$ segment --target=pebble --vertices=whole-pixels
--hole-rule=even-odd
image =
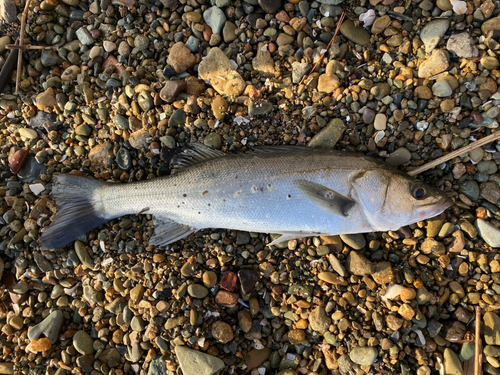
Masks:
[[[426,53],[431,53],[438,45],[447,31],[450,25],[450,20],[443,18],[439,18],[431,21],[427,23],[422,29],[420,33],[420,37],[425,46]]]
[[[182,80],[171,80],[166,82],[164,86],[160,92],[160,98],[164,101],[168,103],[173,103],[179,94],[185,90],[187,86],[186,81]]]
[[[326,314],[324,308],[320,307],[315,307],[310,313],[308,318],[310,327],[312,330],[320,332],[326,332],[330,326],[331,320]]]
[[[223,344],[224,344],[232,340],[234,336],[233,331],[230,325],[224,322],[220,321],[216,321],[212,326],[212,336],[219,342]]]
[[[198,70],[200,78],[206,81],[209,81],[211,86],[220,94],[223,95],[236,96],[242,93],[246,85],[246,83],[235,69],[223,51],[214,46],[209,52],[205,59],[199,64]]]
[[[185,346],[175,346],[175,352],[181,368],[184,375],[212,375],[225,367],[224,363],[221,359],[200,351],[191,349]]]
[[[342,24],[340,31],[342,35],[353,42],[362,46],[364,46],[369,43],[370,39],[370,35],[364,28],[359,26],[355,26],[354,22],[347,18]],[[337,4],[332,4],[335,5]]]
[[[95,266],[94,263],[87,250],[86,247],[81,241],[77,240],[74,245],[75,252],[81,262],[88,268],[92,270]]]
[[[486,243],[492,247],[496,248],[500,247],[500,229],[487,222],[486,220],[478,218],[475,223],[475,226],[479,235]]]
[[[471,59],[475,58],[479,56],[479,52],[477,48],[474,44],[474,40],[473,39],[468,32],[464,32],[460,33],[456,33],[450,36],[448,40],[446,48],[450,51],[454,52],[457,56],[462,58]]]
[[[443,355],[443,359],[444,373],[445,374],[464,375],[463,371],[461,362],[460,362],[459,358],[455,352],[448,348],[445,348]]]
[[[324,148],[333,149],[334,147],[341,138],[346,128],[346,127],[343,121],[339,119],[332,119],[325,127],[312,138],[308,144],[308,147],[317,147]]]
[[[198,284],[192,284],[188,286],[187,291],[190,296],[194,298],[202,299],[206,297],[207,296],[209,291],[208,290],[205,286]]]
[[[226,17],[224,13],[220,8],[214,6],[205,10],[203,14],[203,18],[206,23],[211,29],[214,34],[220,34],[223,28],[226,21]]]
[[[353,362],[359,365],[366,366],[370,366],[376,361],[378,356],[378,352],[375,347],[365,346],[357,346],[350,349],[349,356],[352,361]]]
[[[448,69],[449,65],[448,59],[445,53],[441,50],[433,50],[432,54],[426,60],[422,62],[418,69],[418,76],[421,78],[428,78],[440,73]]]
[[[183,42],[177,42],[171,49],[167,59],[167,63],[173,68],[176,73],[182,73],[192,67],[196,62],[196,58],[186,46]]]
[[[435,96],[440,97],[442,98],[451,96],[453,92],[452,88],[446,80],[440,80],[435,83],[432,87],[432,92]]]
[[[28,330],[28,338],[31,340],[35,340],[39,338],[42,334],[46,336],[49,340],[52,345],[56,343],[59,338],[59,334],[62,327],[64,323],[64,316],[61,310],[56,310],[51,313],[43,320],[39,323]]]
[[[74,334],[73,339],[73,345],[76,351],[83,355],[89,355],[94,353],[93,344],[94,342],[92,338],[85,331],[81,330],[79,330]]]

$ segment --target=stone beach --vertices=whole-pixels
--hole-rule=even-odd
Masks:
[[[174,375],[251,374],[308,375],[347,374],[464,374],[465,362],[474,358],[475,307],[482,309],[483,373],[500,375],[500,145],[495,142],[463,154],[420,175],[420,179],[444,191],[455,204],[437,217],[389,232],[303,238],[267,247],[278,235],[215,229],[200,231],[166,248],[148,244],[155,227],[150,214],[132,215],[110,221],[61,249],[40,250],[39,237],[55,217],[56,207],[51,195],[53,174],[72,173],[120,183],[150,179],[171,174],[171,160],[186,144],[197,142],[228,153],[245,152],[256,146],[295,145],[353,151],[376,157],[406,172],[497,131],[500,119],[500,6],[492,0],[325,0],[311,1],[289,0],[32,0],[26,23],[25,44],[50,48],[24,50],[19,94],[15,94],[15,72],[0,95],[0,374]],[[20,32],[24,0],[0,0],[0,70]],[[330,46],[343,10],[347,16]]]

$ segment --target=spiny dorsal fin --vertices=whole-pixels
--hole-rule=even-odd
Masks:
[[[311,181],[303,180],[295,180],[294,184],[301,192],[305,194],[312,203],[334,214],[347,217],[354,206],[356,202],[350,198],[328,187]]]
[[[199,143],[192,143],[187,145],[185,149],[173,158],[172,163],[173,166],[172,171],[173,175],[181,170],[195,165],[208,160],[224,156],[226,155],[223,151],[216,150]]]

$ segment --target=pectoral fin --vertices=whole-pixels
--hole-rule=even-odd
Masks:
[[[171,220],[167,218],[157,217],[155,215],[154,219],[155,227],[154,234],[149,242],[152,245],[158,245],[165,246],[172,243],[177,241],[197,231],[199,229],[192,228],[181,224]]]
[[[316,205],[334,214],[347,217],[354,206],[355,206],[356,202],[350,198],[338,192],[323,185],[317,184],[317,183],[305,180],[295,180],[294,184],[302,193],[306,195],[309,200]]]
[[[307,237],[316,236],[328,235],[329,234],[324,234],[313,232],[282,232],[277,234],[281,234],[281,236],[277,239],[266,245],[268,246],[272,246],[281,243],[296,239]]]

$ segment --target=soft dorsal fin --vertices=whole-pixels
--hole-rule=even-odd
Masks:
[[[224,156],[226,155],[223,151],[216,150],[199,143],[191,143],[186,146],[186,148],[173,158],[172,163],[173,167],[172,170],[172,174],[174,174],[185,168],[187,168],[208,160]]]
[[[295,180],[294,185],[314,204],[334,214],[347,217],[354,206],[356,202],[350,198],[326,186],[307,180]]]

